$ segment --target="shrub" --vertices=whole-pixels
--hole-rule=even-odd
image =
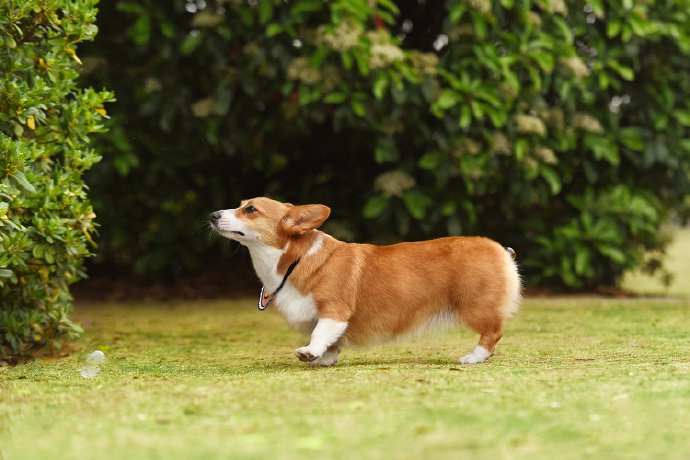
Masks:
[[[378,0],[303,0],[134,2],[121,0],[108,5],[102,38],[94,44],[93,81],[104,82],[126,97],[114,111],[115,126],[103,146],[109,157],[91,175],[97,207],[103,211],[105,259],[135,266],[140,273],[171,272],[203,262],[207,240],[192,233],[209,211],[236,203],[240,198],[261,194],[298,202],[322,201],[335,208],[328,229],[341,238],[384,242],[456,234],[486,234],[516,248],[530,282],[575,288],[614,284],[625,270],[642,265],[654,269],[666,241],[660,231],[672,212],[687,214],[690,108],[689,104],[690,1],[655,2],[538,0],[534,1],[488,0],[429,2]]]
[[[97,30],[94,22],[96,15],[95,0],[8,0],[0,3],[0,359],[17,358],[44,344],[59,348],[58,339],[63,336],[73,337],[80,332],[80,327],[69,320],[70,303],[69,284],[83,278],[82,261],[89,254],[88,243],[93,243],[94,216],[82,175],[101,158],[89,146],[89,134],[103,131],[102,118],[107,115],[102,105],[113,97],[108,91],[80,90],[76,87],[78,57],[75,47],[80,41],[93,39]]]

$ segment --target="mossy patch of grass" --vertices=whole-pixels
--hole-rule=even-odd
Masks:
[[[71,458],[133,459],[220,458],[395,458],[545,458],[685,458],[690,449],[690,302],[681,300],[606,300],[590,298],[528,300],[519,316],[511,321],[494,357],[483,365],[461,366],[456,359],[474,347],[477,337],[468,330],[459,329],[406,342],[344,351],[338,367],[312,370],[292,357],[292,350],[305,341],[291,331],[275,311],[257,312],[253,300],[197,303],[78,305],[75,316],[88,330],[75,353],[66,358],[35,361],[0,370],[0,459]],[[78,374],[85,356],[96,348],[104,351],[108,359],[98,377],[86,380]]]

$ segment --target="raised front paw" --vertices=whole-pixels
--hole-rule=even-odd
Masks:
[[[315,360],[321,356],[321,355],[315,353],[312,349],[307,346],[301,347],[295,350],[295,355],[300,361],[307,362],[311,362]]]

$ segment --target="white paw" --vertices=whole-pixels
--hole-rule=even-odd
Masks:
[[[462,364],[476,364],[484,362],[488,357],[492,356],[492,353],[482,346],[478,345],[473,351],[473,352],[460,358],[459,362]]]
[[[326,367],[329,366],[333,366],[338,363],[339,353],[338,351],[327,351],[321,357],[317,358],[309,363],[312,366],[322,366]]]
[[[312,348],[308,346],[304,346],[299,348],[295,350],[295,355],[300,361],[307,362],[311,362],[321,357],[323,353],[320,353]]]

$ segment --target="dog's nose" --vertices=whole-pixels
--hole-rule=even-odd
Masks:
[[[216,221],[220,219],[221,217],[221,212],[217,211],[210,213],[209,217],[212,221]]]

